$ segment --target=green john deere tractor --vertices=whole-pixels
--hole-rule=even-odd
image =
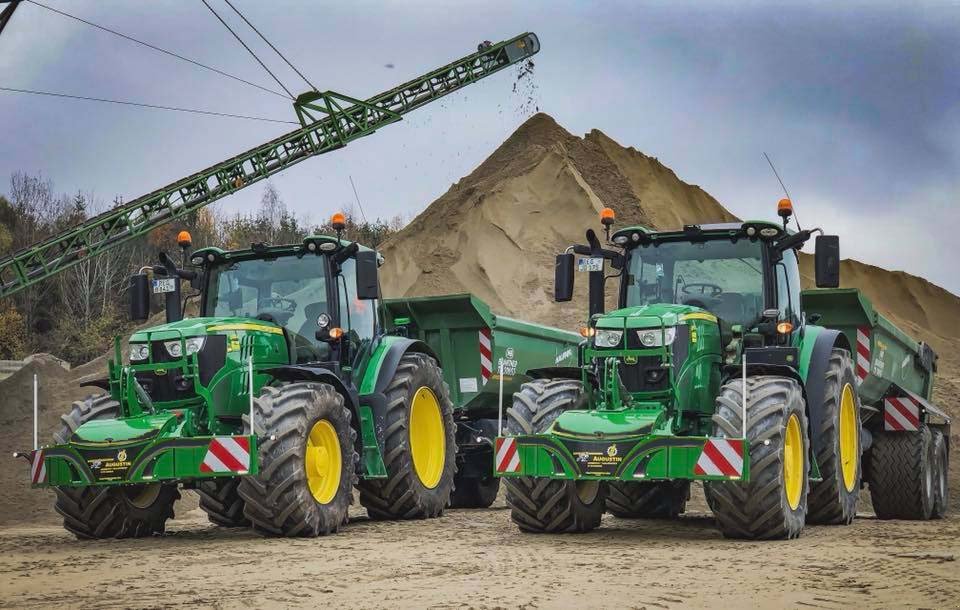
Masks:
[[[201,249],[188,256],[189,235],[182,244],[190,268],[179,268],[169,256],[161,255],[161,264],[131,278],[131,316],[138,321],[149,317],[151,293],[165,300],[167,323],[132,333],[126,358],[117,337],[107,379],[89,381],[106,392],[74,404],[50,445],[19,454],[30,460],[33,486],[54,488],[66,529],[83,538],[136,537],[163,532],[181,488],[195,489],[212,523],[229,527],[249,526],[266,535],[315,536],[336,531],[346,521],[354,487],[372,519],[436,518],[447,506],[473,508],[490,506],[500,484],[492,475],[493,443],[498,431],[497,395],[530,380],[529,370],[576,363],[577,335],[495,315],[481,300],[468,294],[380,301],[378,282],[379,253],[333,236],[308,236],[299,244],[280,246],[257,244],[246,250]],[[199,289],[199,317],[183,320],[182,281]]]
[[[816,230],[787,231],[792,206],[785,199],[778,208],[784,224],[761,221],[714,225],[688,225],[679,230],[658,232],[637,226],[620,229],[611,236],[612,210],[601,215],[610,249],[589,229],[586,244],[571,246],[556,262],[556,301],[569,301],[573,293],[574,263],[589,276],[589,322],[583,327],[578,367],[554,370],[552,376],[525,384],[507,411],[506,433],[496,440],[495,469],[505,483],[514,523],[527,532],[584,532],[599,526],[604,511],[623,518],[673,518],[684,512],[692,480],[704,481],[708,503],[724,536],[756,540],[798,537],[806,523],[849,524],[855,517],[861,484],[868,483],[878,517],[928,519],[946,511],[949,419],[930,402],[936,358],[929,346],[914,341],[881,316],[858,291],[835,289],[839,281],[839,248],[836,236],[818,236],[816,252],[817,286],[831,289],[801,292],[797,252]],[[617,309],[604,314],[604,282],[618,278]]]

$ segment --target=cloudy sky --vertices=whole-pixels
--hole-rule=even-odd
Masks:
[[[786,181],[803,225],[820,225],[841,235],[844,256],[917,274],[960,294],[954,247],[960,234],[960,67],[960,4],[956,2],[806,2],[711,2],[583,2],[265,2],[233,1],[318,87],[365,98],[474,50],[480,39],[501,40],[531,29],[543,43],[533,80],[535,104],[576,135],[596,127],[623,144],[659,158],[688,182],[699,184],[740,217],[769,218],[782,192],[761,154],[768,151]],[[91,191],[108,200],[119,194],[130,199],[283,133],[294,126],[174,113],[0,92],[0,193],[11,172],[44,173],[62,192]],[[406,117],[404,121],[334,153],[295,166],[272,180],[290,209],[319,220],[354,200],[348,176],[355,180],[367,217],[416,214],[483,159],[529,115],[526,91],[512,92],[514,79],[505,72]],[[148,50],[24,1],[0,39],[0,85],[295,120],[289,101]],[[48,4],[269,87],[278,87],[199,1],[41,0]],[[221,0],[210,0],[295,93],[307,87],[241,25]],[[222,201],[223,210],[243,212],[258,204],[260,187]]]

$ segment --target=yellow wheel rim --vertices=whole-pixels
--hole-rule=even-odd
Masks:
[[[409,439],[414,469],[421,483],[427,488],[434,488],[439,482],[444,469],[446,446],[446,437],[439,403],[434,393],[430,388],[423,386],[416,391],[410,408],[409,427]]]
[[[839,447],[843,484],[848,492],[852,492],[855,486],[859,454],[859,431],[857,427],[856,408],[853,390],[850,384],[846,384],[842,391],[839,419]]]
[[[317,503],[327,504],[335,497],[340,486],[342,463],[340,444],[335,428],[327,419],[321,419],[313,425],[308,436],[305,454],[305,470],[310,491]]]
[[[791,414],[787,423],[784,442],[783,471],[784,484],[787,500],[791,510],[796,510],[799,506],[803,487],[804,473],[803,437],[799,419],[796,414]]]

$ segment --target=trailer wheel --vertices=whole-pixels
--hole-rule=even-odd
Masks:
[[[153,484],[151,485],[60,487],[55,488],[56,497],[55,510],[64,518],[64,527],[80,539],[143,537],[164,532],[166,519],[173,517],[173,504],[181,496],[174,485]],[[84,423],[91,420],[114,418],[120,416],[120,405],[109,394],[90,396],[81,401],[74,402],[70,411],[61,417],[62,426],[52,435],[57,444],[68,443],[74,432]]]
[[[490,474],[483,477],[460,478],[459,473],[455,478],[455,487],[450,498],[450,508],[489,508],[496,499],[500,486],[500,479]]]
[[[410,351],[402,357],[395,374],[384,392],[387,398],[386,424],[383,433],[384,460],[388,475],[385,479],[364,479],[359,482],[360,501],[372,519],[420,519],[438,517],[448,504],[454,482],[457,449],[452,403],[440,368],[430,356]]]
[[[714,512],[718,526],[725,537],[752,539],[788,539],[798,537],[804,527],[807,510],[809,446],[805,405],[799,382],[791,378],[772,376],[755,376],[747,379],[747,434],[750,456],[750,477],[747,483],[708,481],[704,482],[713,498]],[[742,380],[736,379],[723,385],[716,401],[715,434],[721,437],[740,437],[742,433]]]
[[[615,516],[624,518],[674,519],[685,511],[686,503],[690,497],[690,481],[679,480],[675,481],[649,482],[612,482],[608,484],[609,492],[606,502],[608,511]]]
[[[587,532],[599,526],[605,507],[607,487],[603,482],[594,480],[576,481],[529,477],[503,477],[506,488],[506,500],[511,509],[511,518],[522,531],[534,533]],[[582,388],[580,383],[572,380],[536,380],[522,385],[520,392],[514,394],[512,407],[507,410],[506,430],[511,435],[534,434],[546,431],[562,412],[579,406],[582,400]]]
[[[309,537],[337,532],[346,521],[352,494],[358,457],[355,448],[356,431],[351,427],[351,416],[342,396],[330,384],[311,382],[295,382],[276,387],[264,387],[254,403],[255,429],[262,441],[259,447],[260,464],[259,475],[241,477],[238,492],[243,501],[243,513],[255,530],[264,535],[295,537]]]
[[[930,429],[922,423],[918,431],[876,432],[871,450],[870,478],[868,482],[874,510],[879,519],[928,520],[933,513],[934,491],[933,436]]]
[[[218,478],[202,480],[197,484],[196,490],[199,496],[199,507],[205,512],[212,523],[219,526],[232,528],[249,526],[250,522],[243,514],[244,503],[239,494],[239,487],[241,480],[238,476],[231,478]]]
[[[948,476],[949,458],[945,435],[941,430],[933,429],[933,436],[932,450],[934,458],[935,472],[934,487],[934,502],[931,517],[937,519],[944,518],[949,507],[949,495]]]
[[[811,426],[818,426],[823,445],[815,455],[822,477],[820,482],[811,482],[807,522],[819,524],[850,524],[855,518],[861,485],[860,406],[856,391],[856,382],[849,351],[841,349],[833,349],[831,355],[824,388],[825,396],[822,406],[822,422],[811,422]]]

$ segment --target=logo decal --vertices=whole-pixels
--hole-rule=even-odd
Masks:
[[[612,444],[607,448],[606,452],[609,457],[613,457],[617,456],[618,452],[618,448],[617,448],[616,444]]]
[[[117,453],[116,460],[116,461],[121,462],[123,462],[127,460],[127,455],[126,450],[122,449]]]

